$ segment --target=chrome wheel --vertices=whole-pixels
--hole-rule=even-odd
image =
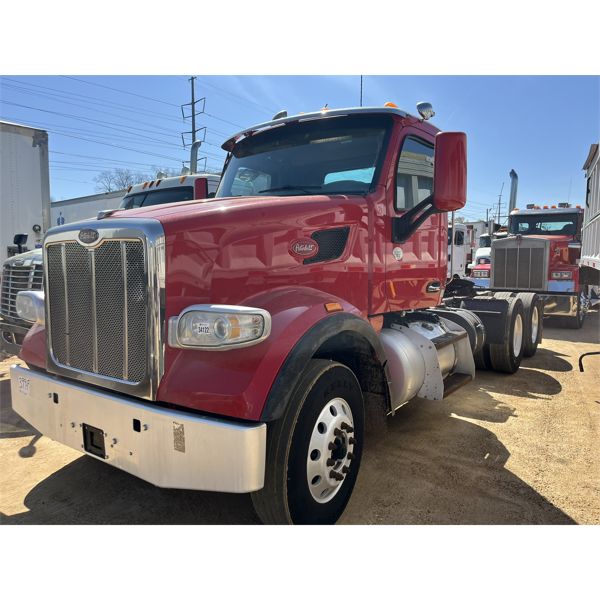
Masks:
[[[350,406],[344,399],[337,397],[328,402],[319,415],[314,425],[308,449],[306,468],[308,487],[314,500],[321,504],[329,502],[341,488],[354,458],[352,451],[354,443],[354,422]]]
[[[516,317],[513,332],[513,353],[516,358],[520,355],[523,338],[523,323],[522,318],[519,313]]]
[[[538,307],[534,305],[532,309],[531,330],[531,344],[535,344],[537,340],[539,328],[539,311]]]

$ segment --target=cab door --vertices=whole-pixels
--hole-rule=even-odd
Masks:
[[[434,214],[423,222],[410,238],[402,243],[393,243],[390,236],[386,242],[386,291],[390,310],[394,311],[438,305],[445,284],[446,274],[447,230],[447,216],[443,214]],[[395,189],[388,199],[388,216],[397,217],[431,195],[433,191],[434,145],[432,140],[417,128],[408,127],[403,130],[395,173]]]

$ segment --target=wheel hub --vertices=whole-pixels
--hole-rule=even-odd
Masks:
[[[308,448],[307,465],[307,479],[310,492],[314,500],[320,503],[326,503],[334,497],[341,487],[346,476],[350,471],[354,455],[352,451],[355,441],[353,436],[354,430],[354,423],[351,408],[343,398],[334,398],[325,405],[315,422]]]
[[[521,315],[517,314],[515,321],[513,333],[513,353],[516,358],[518,356],[521,350],[523,334],[523,324]]]
[[[538,307],[534,305],[532,313],[531,328],[531,343],[534,344],[536,343],[538,335],[539,321],[539,312]]]

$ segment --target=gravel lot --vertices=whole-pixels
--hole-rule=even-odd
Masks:
[[[520,372],[512,376],[478,371],[477,379],[442,402],[414,402],[391,419],[385,436],[369,439],[356,489],[341,522],[348,524],[384,523],[391,524],[600,524],[600,357],[588,357],[585,374],[578,371],[577,360],[582,353],[599,349],[600,323],[598,311],[592,311],[580,331],[559,328],[550,320],[545,321],[544,340],[535,357],[524,361]],[[100,523],[197,524],[258,523],[248,496],[160,489],[41,436],[11,409],[8,369],[17,359],[0,361],[0,518],[2,524],[93,524]]]

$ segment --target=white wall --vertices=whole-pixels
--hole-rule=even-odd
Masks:
[[[69,223],[81,220],[96,218],[99,211],[118,207],[126,191],[118,191],[104,194],[63,201],[56,201],[51,203],[51,226]]]

